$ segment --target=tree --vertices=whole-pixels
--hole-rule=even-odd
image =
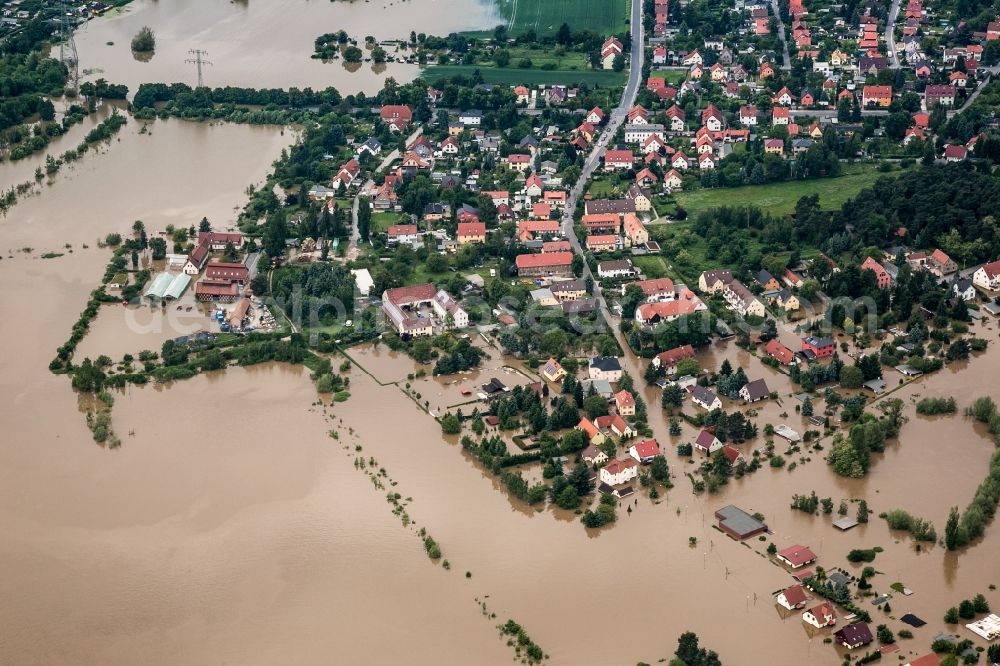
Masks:
[[[131,42],[131,48],[134,52],[145,53],[153,52],[155,48],[155,36],[152,30],[147,26],[143,26],[133,38]]]
[[[287,227],[283,213],[277,212],[269,216],[265,225],[263,235],[261,241],[261,246],[264,252],[271,258],[281,257],[285,250],[285,243],[287,236]]]
[[[166,256],[166,240],[161,237],[155,237],[149,240],[149,245],[153,261],[154,260],[163,260]]]
[[[863,371],[858,366],[845,366],[841,369],[840,380],[841,386],[848,389],[853,389],[860,388],[864,380]]]
[[[975,596],[973,600],[973,605],[975,613],[990,613],[990,608],[989,604],[984,595],[980,593]]]
[[[959,617],[963,619],[970,620],[975,617],[975,610],[972,601],[966,599],[961,601],[958,608]]]
[[[363,53],[359,47],[351,45],[344,49],[343,54],[345,62],[352,63],[360,63],[363,58]]]
[[[803,402],[801,409],[801,414],[808,417],[813,416],[814,412],[813,405],[811,399],[807,396]]]
[[[613,71],[618,72],[622,72],[625,67],[625,60],[623,54],[620,53],[615,56],[613,60],[612,67]]]
[[[867,523],[869,518],[869,511],[867,503],[865,500],[860,500],[858,507],[857,516],[856,518],[859,523]]]
[[[948,624],[957,624],[959,619],[959,613],[957,607],[950,607],[946,612],[944,616],[944,622]]]
[[[444,434],[458,434],[461,430],[461,424],[457,416],[451,413],[447,413],[441,420],[441,429]]]
[[[608,411],[608,402],[602,395],[593,395],[585,398],[583,407],[589,418],[593,419],[599,416],[607,415]]]
[[[678,408],[682,405],[684,394],[683,390],[677,384],[669,384],[664,389],[661,398],[661,406],[665,409],[670,410]]]
[[[358,232],[361,240],[368,242],[370,238],[371,220],[371,211],[369,197],[360,196],[359,199],[358,222]]]
[[[959,513],[957,507],[952,507],[949,514],[945,529],[945,545],[948,550],[954,550],[958,547],[960,542],[959,535]]]
[[[568,485],[561,490],[555,500],[556,504],[561,508],[569,510],[577,508],[580,503],[580,499],[575,488],[571,485]]]

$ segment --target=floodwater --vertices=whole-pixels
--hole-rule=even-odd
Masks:
[[[381,347],[352,349],[352,355],[380,381],[354,366],[348,402],[322,407],[304,369],[275,364],[208,374],[167,386],[133,387],[116,395],[114,423],[123,447],[111,451],[93,444],[69,381],[45,370],[56,347],[62,343],[108,259],[94,240],[143,218],[150,230],[195,222],[205,215],[220,229],[231,225],[249,183],[259,183],[291,135],[276,128],[193,124],[174,120],[154,122],[146,135],[133,120],[108,147],[63,171],[43,195],[20,202],[0,223],[0,309],[2,313],[0,369],[0,526],[2,661],[20,664],[246,663],[502,664],[513,656],[493,627],[509,617],[521,623],[556,664],[631,664],[669,658],[680,632],[692,630],[728,664],[839,664],[841,655],[793,616],[782,619],[770,597],[792,579],[763,556],[768,541],[735,542],[712,528],[712,512],[729,502],[765,515],[779,547],[801,542],[816,550],[820,566],[860,571],[844,558],[850,549],[880,546],[873,588],[882,593],[898,579],[916,593],[893,598],[891,618],[876,610],[872,615],[898,632],[902,613],[913,612],[929,622],[903,650],[926,653],[946,608],[981,591],[997,607],[1000,595],[986,588],[1000,581],[1000,528],[991,524],[983,540],[957,554],[932,545],[917,552],[909,536],[891,533],[876,514],[900,507],[934,522],[941,534],[950,506],[966,507],[995,446],[978,426],[959,415],[926,419],[912,413],[916,395],[955,395],[961,410],[993,386],[1000,357],[994,323],[975,327],[992,347],[965,367],[953,366],[899,389],[910,420],[863,480],[840,479],[814,451],[793,470],[764,468],[711,494],[695,495],[672,446],[693,436],[668,437],[655,390],[645,391],[659,441],[666,446],[675,484],[655,505],[642,492],[609,530],[587,532],[570,512],[532,509],[509,497],[403,390],[416,364]],[[802,427],[787,378],[733,345],[715,345],[699,357],[711,369],[728,357],[752,378],[764,376],[781,399],[758,406],[758,425],[783,422]],[[411,383],[433,407],[461,401],[461,388],[497,376],[511,384],[530,381],[495,351],[485,367],[458,380],[427,377]],[[835,501],[865,498],[874,512],[870,523],[841,534],[823,517],[790,511],[791,495],[813,491]],[[113,355],[157,346],[158,336],[114,331],[125,309],[109,305],[82,350]],[[378,488],[353,466],[356,455],[376,457],[416,523],[404,528]],[[452,570],[430,562],[414,533],[424,527],[440,545]],[[74,251],[47,261],[37,256],[69,243]],[[498,618],[483,618],[477,598]]]
[[[208,51],[203,72],[205,85],[268,88],[311,87],[317,90],[333,86],[345,95],[362,91],[369,94],[379,91],[389,76],[402,83],[417,77],[419,67],[399,62],[377,65],[370,61],[358,64],[355,72],[348,71],[342,59],[327,63],[311,58],[316,37],[343,29],[361,44],[369,34],[379,40],[408,39],[411,31],[444,36],[454,31],[491,29],[500,21],[490,0],[363,0],[347,1],[311,0],[269,0],[263,3],[222,0],[135,0],[120,14],[97,18],[84,25],[76,34],[81,70],[91,72],[87,78],[103,77],[112,82],[127,84],[133,94],[141,82],[173,82],[198,83],[196,65],[184,62],[192,58],[191,49]],[[130,41],[142,26],[151,26],[156,36],[156,52],[151,58],[135,59],[130,49]],[[408,50],[397,54],[393,45],[386,49],[391,56],[406,57]]]

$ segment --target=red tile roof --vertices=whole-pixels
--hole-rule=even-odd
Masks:
[[[777,555],[792,564],[792,566],[798,566],[816,560],[816,555],[807,547],[799,545],[794,545],[779,551]]]
[[[534,254],[521,254],[516,257],[516,266],[518,269],[527,268],[536,268],[548,266],[564,266],[572,264],[573,252],[552,252],[554,253]]]

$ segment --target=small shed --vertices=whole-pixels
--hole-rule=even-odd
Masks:
[[[857,520],[849,517],[843,517],[834,522],[833,526],[842,531],[846,531],[851,529],[859,524]]]

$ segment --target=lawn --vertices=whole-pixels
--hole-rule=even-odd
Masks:
[[[865,164],[845,165],[842,175],[838,177],[800,181],[789,181],[757,186],[716,189],[702,189],[676,194],[676,201],[692,216],[706,210],[726,205],[743,205],[756,206],[774,215],[786,215],[793,212],[797,201],[803,196],[818,194],[821,209],[835,210],[881,176],[899,176],[898,170],[884,174],[878,171],[877,165]]]
[[[615,193],[615,189],[612,181],[603,179],[596,179],[591,181],[590,181],[587,187],[587,191],[593,198],[597,199],[614,197]]]
[[[376,212],[372,214],[372,222],[371,224],[373,232],[385,232],[390,225],[405,223],[409,223],[409,216],[404,214],[389,212]]]
[[[485,83],[505,85],[515,85],[522,84],[532,86],[543,84],[575,86],[582,84],[607,87],[624,85],[628,74],[624,72],[615,72],[610,70],[570,69],[543,70],[538,68],[524,69],[513,67],[501,68],[485,63],[479,63],[472,65],[436,65],[428,67],[424,72],[424,78],[432,83],[446,77],[462,76],[471,78],[478,69]]]
[[[654,255],[642,255],[631,257],[633,264],[639,268],[646,279],[657,279],[665,276],[668,272],[666,261],[662,257]]]
[[[562,23],[567,23],[573,31],[588,29],[602,35],[628,31],[628,18],[629,0],[497,0],[497,6],[500,16],[506,20],[508,31],[515,35],[534,29],[538,34],[548,34],[556,32]]]

